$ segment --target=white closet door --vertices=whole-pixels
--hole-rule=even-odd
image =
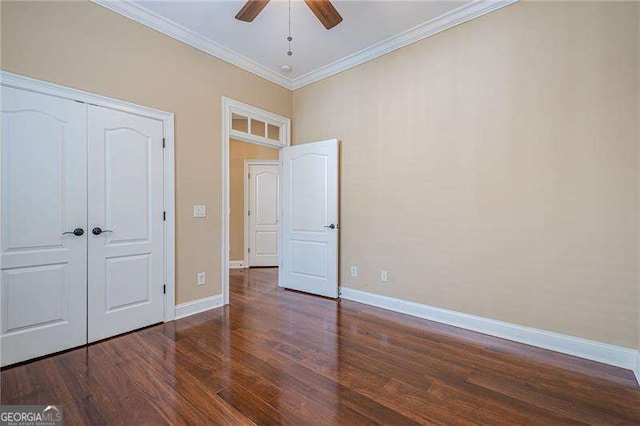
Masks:
[[[91,342],[163,321],[164,312],[163,271],[163,125],[161,121],[100,107],[88,106],[88,180],[89,184],[88,241],[89,250],[88,259],[89,274],[88,287],[88,340]]]
[[[251,164],[249,168],[249,205],[249,266],[278,266],[278,205],[279,165],[275,164]]]
[[[282,180],[282,267],[279,286],[335,298],[338,294],[338,140],[329,140],[320,142],[285,147],[280,151]]]
[[[1,324],[1,362],[3,366],[66,349],[86,343],[86,258],[87,254],[86,143],[86,108],[84,104],[22,90],[1,87],[2,143],[2,232],[1,247],[2,283],[0,292]],[[78,235],[68,232],[75,230]]]

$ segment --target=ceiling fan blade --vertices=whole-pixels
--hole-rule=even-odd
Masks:
[[[268,4],[270,0],[248,0],[242,8],[237,14],[234,18],[246,22],[252,22],[264,8]]]
[[[330,29],[334,27],[340,23],[343,19],[329,0],[305,0],[305,2],[312,11],[325,27],[326,29]]]

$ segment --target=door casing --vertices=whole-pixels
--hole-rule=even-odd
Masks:
[[[0,70],[0,85],[62,98],[125,112],[162,121],[163,125],[163,136],[165,144],[164,155],[164,180],[163,184],[164,192],[164,209],[166,216],[164,223],[164,284],[166,288],[164,307],[164,322],[175,320],[175,200],[174,177],[174,114],[169,112],[142,106],[87,92],[39,80]]]
[[[229,166],[230,136],[231,128],[230,124],[232,113],[238,113],[243,116],[254,117],[264,117],[280,123],[284,126],[283,140],[279,142],[271,142],[257,139],[253,140],[249,134],[242,141],[279,149],[290,145],[290,119],[226,97],[222,97],[222,140],[221,147],[222,151],[221,160],[222,173],[221,210],[222,231],[221,238],[221,282],[224,305],[229,304],[229,268],[230,250],[229,233],[230,211],[230,183]]]

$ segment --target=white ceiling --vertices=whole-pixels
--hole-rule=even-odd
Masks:
[[[297,88],[373,58],[407,44],[510,3],[515,0],[391,1],[333,0],[333,4],[343,18],[343,22],[330,30],[326,30],[302,0],[292,0],[292,57],[287,57],[288,1],[272,0],[252,23],[242,22],[233,18],[244,4],[243,0],[173,1],[135,0],[114,2],[107,0],[93,0],[100,4],[273,81],[290,88]],[[281,72],[281,65],[290,65],[294,70],[289,73]]]

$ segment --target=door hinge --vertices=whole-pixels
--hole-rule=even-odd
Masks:
[[[250,253],[250,248],[249,249],[248,247],[247,252]]]
[[[248,216],[250,216],[250,211],[248,211]]]
[[[250,173],[248,173],[248,179],[250,179]]]
[[[163,294],[166,294],[166,285],[167,284],[163,285]]]
[[[163,211],[163,221],[166,221],[166,211]]]
[[[162,147],[165,148],[166,148],[166,140],[164,137],[162,140]]]

